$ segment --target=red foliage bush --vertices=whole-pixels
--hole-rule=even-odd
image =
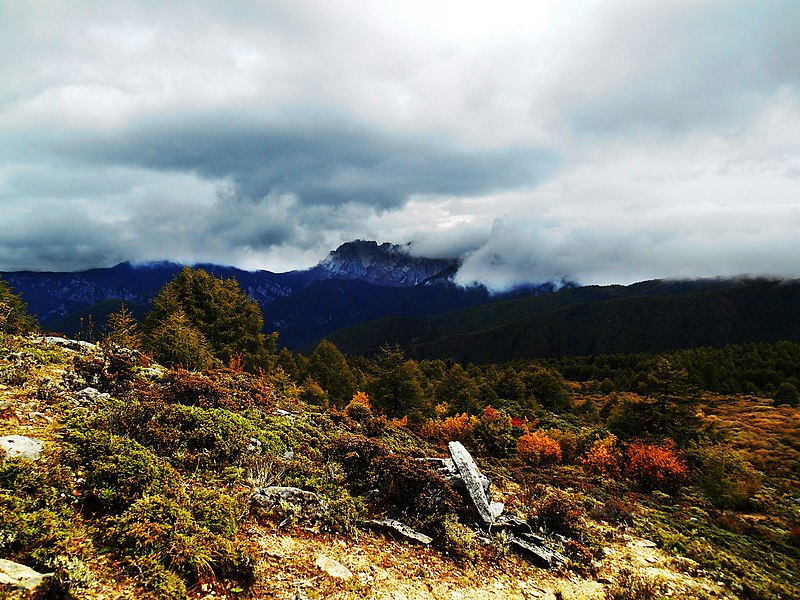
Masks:
[[[644,490],[648,492],[658,490],[668,493],[675,493],[688,479],[689,472],[687,467],[679,457],[674,445],[670,442],[658,444],[646,444],[637,442],[629,445],[626,451],[626,459],[625,474],[632,479]]]

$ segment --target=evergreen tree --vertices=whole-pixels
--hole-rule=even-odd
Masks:
[[[372,380],[369,385],[367,390],[375,405],[381,409],[390,417],[398,418],[406,416],[413,420],[420,420],[425,416],[426,408],[421,381],[421,374],[417,363],[412,360],[407,360],[399,346],[384,346],[377,358]]]
[[[37,328],[37,320],[32,316],[27,313],[27,307],[24,301],[18,295],[13,293],[5,281],[0,277],[0,332],[11,333],[25,333]]]
[[[211,347],[204,335],[196,328],[192,324],[181,310],[176,310],[165,317],[163,321],[158,322],[147,338],[147,349],[152,352],[155,359],[167,366],[181,366],[190,370],[200,370],[210,368],[215,365],[215,359],[212,354]]]
[[[446,403],[449,407],[449,411],[451,415],[460,413],[477,414],[481,409],[479,402],[480,390],[474,379],[458,364],[454,364],[436,387],[434,392],[437,403]]]
[[[186,267],[169,283],[161,290],[154,300],[152,309],[144,322],[145,347],[154,352],[156,360],[163,360],[156,351],[165,347],[155,339],[155,332],[164,333],[164,326],[169,323],[186,323],[204,338],[212,356],[225,365],[231,364],[232,359],[242,358],[246,369],[253,371],[268,365],[272,358],[269,353],[267,339],[262,333],[263,319],[258,305],[244,294],[234,279],[223,280],[212,276],[202,269],[191,269]],[[276,346],[276,340],[272,340],[272,346]]]
[[[352,399],[356,389],[355,378],[344,356],[334,344],[327,340],[322,340],[315,349],[310,358],[309,367],[311,377],[326,391],[331,402],[341,409]]]
[[[133,349],[139,349],[141,344],[142,338],[138,323],[133,314],[123,303],[118,310],[109,315],[107,321],[107,333],[106,340],[123,347]]]

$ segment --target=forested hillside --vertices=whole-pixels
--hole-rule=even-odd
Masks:
[[[529,358],[578,355],[668,351],[677,349],[751,342],[788,340],[800,341],[800,283],[766,280],[709,280],[692,282],[652,281],[625,287],[621,286],[569,288],[552,294],[507,300],[447,314],[424,318],[389,318],[344,329],[328,336],[344,351],[351,353],[373,353],[384,343],[398,344],[414,358],[446,358],[483,363]]]

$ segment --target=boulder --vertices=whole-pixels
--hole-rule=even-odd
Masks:
[[[107,393],[102,393],[94,387],[87,387],[75,393],[73,400],[74,404],[85,407],[91,407],[98,403],[99,401],[109,399],[110,395]]]
[[[448,446],[454,463],[478,512],[485,524],[491,526],[495,524],[496,518],[503,512],[503,506],[500,502],[490,504],[483,486],[480,472],[470,454],[459,441],[451,441]]]
[[[43,582],[44,578],[51,577],[54,573],[48,573],[42,574],[24,565],[5,559],[0,559],[0,585],[11,585],[28,591],[33,590]]]
[[[250,501],[258,511],[285,521],[295,520],[305,522],[313,522],[320,519],[329,510],[326,502],[314,493],[294,487],[278,486],[256,487],[251,494]]]
[[[5,459],[7,460],[16,458],[33,461],[39,460],[44,442],[40,440],[19,435],[0,436],[0,449],[5,450]]]
[[[353,573],[346,567],[337,561],[326,556],[323,554],[318,557],[315,565],[334,578],[347,580],[353,577]]]

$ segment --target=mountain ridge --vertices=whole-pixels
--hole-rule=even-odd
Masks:
[[[480,286],[463,288],[451,282],[458,267],[457,259],[435,259],[411,256],[407,246],[372,241],[356,240],[341,245],[316,265],[307,269],[277,273],[266,270],[249,271],[233,267],[204,263],[192,265],[220,278],[235,278],[244,292],[260,305],[265,321],[265,332],[279,331],[281,343],[292,349],[300,347],[331,332],[364,320],[394,315],[419,316],[488,302],[495,298],[487,289]],[[140,264],[124,262],[112,267],[75,272],[37,272],[25,271],[2,273],[13,289],[21,295],[43,326],[72,335],[78,335],[80,326],[92,314],[94,323],[102,323],[112,301],[125,301],[137,315],[146,313],[152,299],[184,266],[168,260]]]

